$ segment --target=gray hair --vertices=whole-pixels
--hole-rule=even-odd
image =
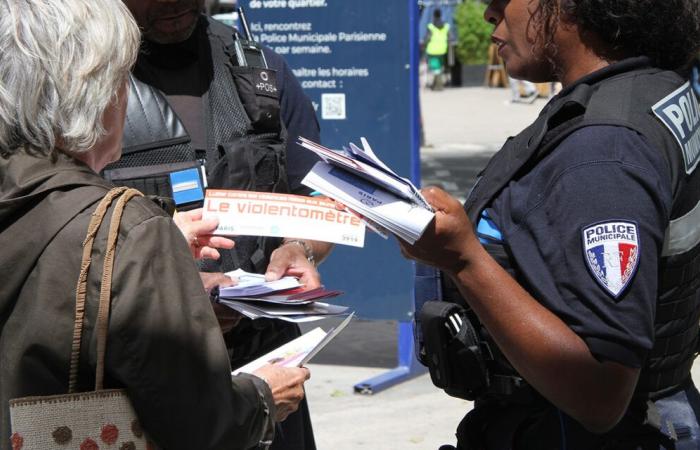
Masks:
[[[81,153],[90,150],[105,132],[102,121],[103,113],[116,96],[135,61],[140,43],[140,33],[132,16],[121,0],[0,0],[0,154],[6,155],[18,149],[25,149],[48,155],[54,152],[58,143],[62,150],[71,153]]]

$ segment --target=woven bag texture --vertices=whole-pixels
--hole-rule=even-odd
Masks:
[[[10,402],[11,425],[13,432],[10,449],[15,450],[88,450],[107,449],[130,450],[148,450],[155,448],[148,443],[129,400],[124,390],[105,390],[100,391],[51,396],[17,398]]]

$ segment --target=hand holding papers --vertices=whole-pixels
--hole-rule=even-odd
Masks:
[[[237,285],[219,289],[218,302],[239,312],[250,319],[270,318],[299,323],[317,320],[346,312],[348,308],[321,302],[319,300],[335,297],[343,293],[339,291],[330,291],[322,287],[310,290],[303,290],[303,287],[295,277],[285,277],[281,279],[267,282],[263,275],[249,273],[239,269],[225,274],[240,281]]]
[[[348,316],[341,324],[327,332],[319,327],[293,340],[257,359],[248,364],[233,371],[232,374],[236,375],[240,373],[251,373],[267,364],[275,364],[287,367],[300,367],[306,364],[312,358],[346,327],[353,317],[354,313]]]
[[[423,232],[434,216],[432,209],[414,185],[408,180],[397,175],[376,157],[366,140],[362,138],[363,150],[352,144],[342,152],[335,151],[303,138],[299,138],[300,145],[320,156],[324,162],[318,162],[302,181],[303,184],[347,205],[350,209],[363,216],[372,225],[381,230],[385,229],[412,244],[419,239]]]

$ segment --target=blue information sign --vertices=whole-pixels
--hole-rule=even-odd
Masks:
[[[246,0],[240,2],[246,9],[251,31],[257,41],[284,56],[312,102],[321,125],[323,144],[332,148],[340,148],[350,142],[360,144],[360,137],[366,137],[376,154],[398,173],[416,180],[419,174],[417,92],[417,0]],[[408,321],[412,316],[413,269],[411,264],[402,258],[394,238],[384,240],[369,231],[364,250],[337,245],[330,258],[320,267],[324,283],[331,288],[347,292],[339,301],[352,306],[363,317]]]

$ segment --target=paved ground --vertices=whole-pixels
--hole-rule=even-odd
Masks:
[[[427,375],[398,385],[373,396],[360,395],[352,393],[352,384],[365,378],[379,374],[384,369],[360,368],[353,366],[336,366],[311,364],[312,379],[306,384],[318,449],[329,450],[370,449],[374,450],[437,449],[440,445],[452,442],[454,431],[461,418],[471,407],[471,403],[458,399],[450,398],[432,385]]]
[[[533,104],[515,104],[510,102],[510,91],[506,89],[463,88],[434,92],[425,89],[421,98],[424,128],[425,144],[421,151],[423,185],[436,184],[440,185],[453,195],[463,199],[471,187],[477,174],[486,164],[495,151],[499,149],[507,137],[516,134],[534,120],[547,100],[539,99]]]
[[[424,375],[371,396],[353,394],[353,385],[383,372],[397,364],[396,351],[397,332],[395,322],[358,320],[351,324],[343,333],[315,358],[311,366],[312,378],[306,385],[319,450],[371,449],[375,450],[436,449],[442,444],[452,443],[455,427],[471,406],[469,402],[452,398],[432,386],[428,375]],[[516,133],[534,119],[545,102],[539,99],[534,105],[509,104],[509,91],[504,89],[460,88],[440,92],[422,91],[422,112],[426,144],[422,150],[423,184],[440,183],[450,192],[459,197],[464,196],[477,174],[508,135]],[[319,323],[326,329],[335,325],[332,320]]]

